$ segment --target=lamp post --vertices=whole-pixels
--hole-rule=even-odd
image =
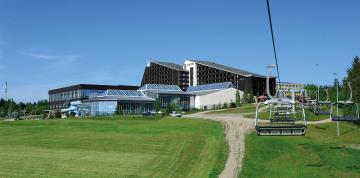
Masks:
[[[339,86],[338,73],[334,73],[334,74],[336,77],[336,94],[337,92],[336,97],[336,106],[337,116],[339,116],[339,109],[338,107],[339,103],[338,105],[339,97],[339,93],[338,95],[339,90]],[[340,134],[339,121],[337,121],[337,136],[341,135]]]
[[[320,86],[318,83],[317,90],[317,103],[319,103],[320,99]],[[317,69],[319,72],[319,64],[316,64]]]

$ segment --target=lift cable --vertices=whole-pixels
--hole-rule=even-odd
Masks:
[[[273,30],[272,23],[271,15],[270,10],[269,0],[267,0],[267,8],[269,21],[271,33],[272,39],[273,48],[274,54],[276,65],[278,78],[279,84],[281,83],[279,69],[278,61],[277,56],[275,43]]]

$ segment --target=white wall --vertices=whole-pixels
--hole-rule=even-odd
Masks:
[[[185,60],[184,66],[185,64],[185,70],[189,71],[189,85],[190,83],[190,68],[193,67],[193,86],[197,86],[197,64],[194,62],[190,60]]]
[[[220,103],[221,103],[222,107],[225,102],[227,102],[228,106],[232,100],[234,103],[236,100],[236,89],[234,88],[228,88],[228,89],[217,91],[209,94],[203,95],[199,96],[201,95],[196,96],[195,101],[195,107],[198,109],[204,109],[204,106],[207,106],[207,109],[212,109],[215,104],[216,106]],[[239,90],[241,97],[243,94],[243,92]]]

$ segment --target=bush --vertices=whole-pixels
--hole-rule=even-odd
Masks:
[[[61,118],[61,113],[59,112],[55,112],[54,115],[55,118]]]
[[[230,104],[230,108],[236,108],[237,106],[235,102],[231,102]]]
[[[223,107],[223,108],[227,108],[228,106],[227,102],[224,102]]]

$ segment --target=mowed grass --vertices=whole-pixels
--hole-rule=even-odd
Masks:
[[[263,137],[257,136],[254,132],[246,137],[246,153],[244,161],[244,167],[239,177],[265,177],[269,178],[290,177],[313,178],[332,177],[360,177],[360,131],[359,127],[348,123],[340,123],[341,137],[336,137],[336,123],[328,123],[330,124],[316,125],[309,126],[308,133],[303,137]]]
[[[223,169],[227,156],[227,145],[221,123],[210,121],[186,119],[133,120],[114,120],[55,120],[0,122],[0,177],[182,177],[216,177]]]

